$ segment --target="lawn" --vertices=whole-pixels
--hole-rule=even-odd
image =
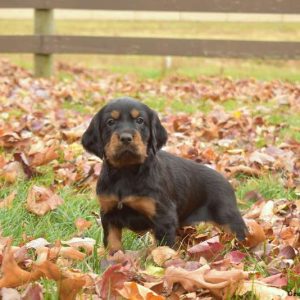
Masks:
[[[78,274],[93,274],[98,286],[85,289],[81,296],[86,298],[89,293],[104,294],[104,282],[107,275],[99,276],[108,266],[116,264],[115,258],[105,258],[102,242],[102,230],[98,224],[99,208],[94,189],[101,165],[101,160],[84,152],[80,144],[80,138],[91,116],[110,99],[123,95],[136,97],[158,111],[169,134],[169,139],[166,150],[187,158],[207,164],[223,173],[234,186],[241,210],[250,218],[256,221],[265,233],[263,240],[255,241],[255,246],[244,245],[236,246],[226,234],[209,225],[202,225],[193,229],[188,238],[189,244],[182,247],[182,256],[185,249],[217,234],[221,238],[222,252],[221,259],[235,251],[246,256],[240,266],[247,272],[255,273],[257,279],[270,278],[275,268],[283,281],[270,283],[280,291],[299,292],[299,281],[296,276],[299,269],[299,257],[295,249],[300,246],[297,237],[297,217],[299,213],[300,178],[299,169],[300,134],[299,111],[299,84],[278,81],[260,81],[253,79],[232,79],[224,77],[190,77],[168,74],[155,79],[106,71],[75,67],[62,63],[57,71],[60,76],[51,80],[34,79],[27,71],[3,61],[1,65],[0,112],[0,162],[2,169],[0,181],[0,205],[0,221],[4,245],[7,237],[11,237],[15,246],[22,246],[38,238],[45,238],[50,244],[49,249],[62,246],[66,248],[72,238],[89,238],[94,241],[93,250],[84,250],[85,244],[77,249],[80,253],[60,254],[50,262],[64,268],[78,269]],[[45,188],[61,198],[64,202],[43,215],[39,215],[30,208],[31,191],[37,187]],[[127,230],[123,237],[124,249],[134,251],[144,251],[152,244],[148,235],[140,237]],[[140,267],[151,275],[160,277],[171,270],[158,262],[154,254],[145,258]],[[53,278],[47,272],[46,279],[40,279],[46,299],[56,299],[58,292]],[[279,252],[293,263],[287,272],[287,265],[275,257]],[[259,250],[272,244],[270,254],[261,256]],[[31,252],[27,254],[27,261],[35,262],[35,256]],[[35,196],[38,204],[44,197],[41,191]],[[203,255],[209,263],[217,258]],[[6,204],[5,199],[11,195],[12,200]],[[265,213],[271,202],[273,209]],[[290,237],[291,227],[296,236]],[[278,233],[279,226],[286,234]],[[261,211],[257,217],[252,213],[256,211]],[[77,282],[70,274],[66,277]],[[25,293],[21,286],[17,291]],[[83,221],[83,225],[78,225],[79,220]],[[273,232],[269,230],[273,223]]]

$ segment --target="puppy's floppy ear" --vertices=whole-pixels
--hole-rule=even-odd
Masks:
[[[101,158],[103,158],[104,154],[104,147],[103,142],[101,137],[100,118],[100,112],[98,112],[93,118],[90,123],[87,129],[84,133],[81,140],[83,146],[88,152],[92,153]]]
[[[154,153],[154,154],[164,146],[167,141],[168,137],[167,133],[165,129],[162,125],[157,114],[157,113],[152,110],[151,113],[151,131],[150,146],[152,149]]]

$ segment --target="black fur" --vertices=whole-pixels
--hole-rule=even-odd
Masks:
[[[155,236],[158,241],[169,246],[174,246],[176,230],[179,226],[192,224],[203,221],[212,221],[221,225],[228,225],[239,240],[243,240],[247,231],[245,224],[237,207],[234,191],[230,184],[222,175],[210,168],[195,162],[175,156],[159,149],[167,142],[167,134],[156,113],[145,105],[131,98],[122,98],[110,102],[96,114],[87,130],[83,135],[82,142],[85,149],[103,159],[103,167],[97,185],[97,195],[113,195],[120,201],[128,196],[134,196],[149,197],[154,199],[156,208],[155,215],[150,217],[126,205],[115,207],[106,213],[101,210],[101,218],[104,231],[104,244],[107,245],[108,230],[110,225],[119,228],[128,228],[135,231],[153,230]],[[139,132],[147,149],[147,156],[143,163],[126,165],[121,167],[114,167],[107,158],[105,152],[105,148],[113,132],[119,134],[125,132]],[[114,126],[108,126],[106,122],[113,110],[120,111],[121,118],[116,121]],[[140,111],[145,123],[139,126],[130,114],[133,108]]]

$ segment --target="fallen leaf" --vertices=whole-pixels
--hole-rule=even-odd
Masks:
[[[14,154],[14,159],[19,162],[20,162],[27,177],[29,179],[39,174],[29,163],[27,156],[22,151],[21,153],[17,152],[15,153]]]
[[[123,288],[118,290],[119,294],[126,299],[133,300],[162,300],[166,299],[165,297],[157,295],[155,292],[151,291],[152,290],[134,282],[125,282]]]
[[[90,221],[88,221],[82,218],[77,218],[75,221],[75,225],[78,231],[78,234],[81,235],[84,231],[88,229],[92,226],[92,222]]]
[[[163,266],[166,261],[178,257],[178,253],[174,250],[169,247],[165,246],[161,246],[152,250],[151,253],[153,259],[155,263],[159,266]]]
[[[259,218],[264,220],[266,221],[270,221],[274,215],[274,201],[270,201],[272,200],[268,201],[267,202],[262,208]]]
[[[254,162],[259,164],[262,165],[267,165],[271,164],[275,162],[275,158],[265,153],[259,152],[260,151],[256,151],[252,153],[249,158],[250,162]]]
[[[221,271],[211,270],[208,265],[205,265],[194,271],[188,271],[182,268],[170,267],[166,269],[164,279],[169,291],[170,291],[175,283],[180,283],[187,292],[191,292],[195,291],[200,288],[208,289],[215,295],[221,298],[226,295],[227,297],[233,294],[237,288],[239,283],[244,279],[248,278],[248,273],[241,270],[235,269],[230,270],[226,271]]]
[[[262,175],[261,171],[247,166],[241,165],[238,166],[226,168],[229,170],[231,176],[236,176],[242,174],[247,176],[258,177]]]
[[[2,276],[0,280],[0,287],[7,287],[12,288],[17,287],[38,279],[42,276],[42,273],[38,270],[37,270],[30,272],[24,270],[19,267],[14,258],[14,256],[13,252],[11,248],[11,240],[10,240],[7,245],[5,249],[3,254],[3,258],[1,270],[3,275]]]
[[[69,245],[69,246],[77,248],[83,248],[88,253],[86,254],[91,254],[93,252],[96,242],[94,239],[86,237],[83,238],[75,237],[71,239],[66,241],[61,241],[63,245],[64,244]]]
[[[3,297],[0,299],[5,300],[21,300],[21,296],[19,292],[16,289],[8,288],[3,287],[1,290],[0,295]]]
[[[286,276],[287,275],[279,274],[281,273],[277,274],[267,277],[261,279],[261,282],[263,282],[270,285],[271,286],[277,287],[281,288],[287,286],[288,284],[288,280]]]
[[[264,283],[259,281],[253,280],[255,281],[246,281],[242,283],[237,292],[237,295],[243,295],[247,293],[248,292],[254,292],[258,299],[263,300],[279,300],[284,299],[288,296],[287,292],[281,289],[273,287],[271,287]]]
[[[59,156],[57,152],[57,148],[54,144],[54,146],[48,147],[43,149],[43,151],[32,154],[29,158],[30,160],[30,165],[35,167],[47,164],[53,160],[58,158]]]
[[[72,247],[61,247],[59,253],[62,257],[71,259],[76,260],[83,260],[86,256],[86,254],[79,251]]]
[[[103,274],[101,278],[97,283],[96,281],[96,289],[98,296],[104,299],[117,300],[119,296],[118,290],[122,289],[124,285],[124,283],[131,280],[132,276],[132,272],[130,271],[131,267],[131,265],[127,263],[128,264],[122,265],[124,264],[116,264],[112,266],[109,267]]]
[[[244,253],[238,250],[234,250],[236,251],[232,251],[225,256],[228,257],[229,257],[231,263],[236,264],[242,263],[241,262],[247,255]]]
[[[248,233],[246,237],[246,240],[241,243],[244,244],[244,245],[251,248],[256,246],[267,239],[266,238],[263,228],[254,220],[250,219],[244,219],[247,227],[248,229]]]
[[[32,283],[34,284],[29,284],[25,290],[22,295],[22,300],[42,300],[44,299],[43,294],[43,290],[42,286],[38,283]]]
[[[50,245],[50,244],[46,239],[42,238],[38,238],[38,239],[33,240],[25,244],[25,247],[28,249],[32,248],[36,249]]]
[[[0,201],[0,208],[10,208],[12,206],[13,200],[14,200],[16,195],[16,191],[12,191],[14,192],[10,193],[7,197]]]
[[[254,203],[247,213],[245,213],[243,217],[246,219],[258,218],[264,205],[265,205],[266,201],[262,199],[260,199],[260,200]]]
[[[297,250],[292,247],[293,246],[287,245],[288,246],[284,246],[280,247],[280,250],[278,255],[279,257],[283,257],[287,259],[293,259],[295,258],[297,253],[296,251]]]
[[[3,170],[1,171],[1,175],[4,179],[6,181],[9,183],[13,183],[18,179],[25,179],[26,177],[26,176],[21,163],[17,161],[13,161],[15,162],[11,162],[4,166]]]
[[[51,190],[44,187],[37,186],[33,185],[30,189],[26,200],[27,204],[26,206],[29,211],[39,216],[43,216],[44,215],[48,212],[57,208],[58,206],[63,204],[63,199],[57,195],[52,192]]]
[[[75,300],[76,298],[77,293],[80,291],[85,284],[86,282],[84,278],[65,278],[60,281],[58,287],[59,285],[59,299],[68,300]]]
[[[224,245],[219,242],[219,238],[220,237],[216,236],[212,238],[202,242],[188,249],[188,253],[194,257],[199,257],[201,256],[205,258],[205,259],[209,259],[217,257],[220,252],[224,249]]]

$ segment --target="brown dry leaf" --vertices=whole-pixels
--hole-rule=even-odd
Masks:
[[[84,231],[88,229],[92,226],[92,222],[90,221],[88,221],[82,218],[77,218],[75,221],[75,225],[78,231],[78,234],[81,235]]]
[[[58,207],[58,206],[63,204],[63,199],[57,195],[52,192],[51,190],[44,187],[37,186],[33,185],[29,191],[27,198],[27,203],[26,208],[31,212],[39,216],[43,216],[44,215],[48,212]]]
[[[1,176],[3,177],[5,181],[9,183],[13,183],[18,179],[25,179],[26,177],[26,175],[23,169],[23,167],[21,163],[17,161],[13,161],[13,162],[8,163],[3,169],[1,172]]]
[[[210,259],[218,256],[220,252],[224,249],[224,245],[220,243],[220,241],[219,236],[215,236],[213,237],[198,244],[197,244],[192,247],[188,249],[188,253],[194,257],[194,258],[198,258],[203,257],[206,259]]]
[[[262,175],[262,172],[260,170],[254,169],[254,168],[242,165],[241,165],[233,167],[227,168],[226,167],[226,171],[228,169],[230,173],[231,176],[234,176],[242,174],[245,175],[249,176],[258,177]]]
[[[227,271],[221,271],[211,270],[208,265],[205,265],[194,271],[188,271],[182,268],[170,267],[166,269],[164,278],[168,288],[170,291],[172,288],[174,283],[179,283],[183,286],[186,291],[191,292],[195,291],[200,288],[209,289],[215,296],[221,297],[224,295],[232,295],[237,287],[241,280],[248,278],[248,273],[238,269],[234,269]]]
[[[30,139],[28,138],[24,138],[24,139],[16,132],[11,132],[13,131],[4,133],[0,132],[0,146],[6,148],[18,148],[24,146],[30,142]]]
[[[72,247],[61,247],[59,253],[62,257],[75,260],[83,260],[86,256],[86,254],[79,251]]]
[[[160,246],[151,251],[151,254],[155,263],[159,266],[163,266],[164,264],[167,260],[174,259],[178,257],[178,253],[174,250],[167,246]]]
[[[132,267],[129,263],[126,264],[117,264],[109,267],[103,274],[101,278],[96,284],[96,289],[98,296],[104,299],[108,299],[114,300],[120,297],[118,290],[123,288],[125,282],[132,280],[132,272],[130,271]]]
[[[38,238],[33,240],[32,240],[25,244],[25,247],[28,249],[32,248],[35,249],[42,248],[51,244],[45,239],[43,238]]]
[[[255,281],[246,281],[241,284],[237,292],[237,295],[243,295],[248,292],[254,292],[258,299],[263,300],[281,300],[288,296],[287,292],[281,289],[273,287],[271,287],[264,283],[259,281],[253,280]]]
[[[53,146],[43,149],[43,151],[35,153],[30,156],[30,165],[35,167],[47,164],[53,160],[58,158],[59,156],[57,152],[57,148],[54,144]]]
[[[14,199],[16,195],[16,191],[14,191],[7,196],[7,197],[0,201],[0,208],[7,208],[11,207]]]
[[[21,296],[19,292],[16,289],[8,288],[3,287],[0,292],[1,298],[3,300],[21,300]]]
[[[5,157],[2,155],[0,155],[0,169],[4,169],[3,168],[6,164],[7,163]]]
[[[266,236],[263,229],[255,220],[249,219],[244,219],[247,227],[248,229],[248,233],[244,242],[242,242],[244,245],[251,248],[256,246],[262,242],[266,240]]]
[[[215,151],[211,148],[207,148],[201,152],[201,157],[205,160],[209,162],[213,162],[217,159],[217,155]]]
[[[288,245],[292,247],[296,247],[297,246],[300,234],[300,233],[292,229],[294,228],[291,227],[287,227],[282,229],[281,229],[280,233],[280,237],[283,241],[285,245]]]
[[[240,264],[242,261],[247,255],[244,253],[238,250],[233,250],[235,251],[232,251],[228,253],[227,253],[225,257],[228,257],[230,259],[230,263],[235,264]]]
[[[74,277],[76,278],[68,278],[62,279],[59,283],[59,299],[68,300],[75,300],[76,298],[77,293],[81,290],[84,285],[85,285],[86,281],[84,278],[80,278]]]
[[[73,141],[79,140],[82,136],[87,127],[86,124],[80,124],[79,126],[66,130],[62,130],[61,133],[64,139],[68,141],[70,143],[75,142]]]
[[[275,158],[265,153],[263,153],[257,150],[250,155],[249,160],[250,162],[254,162],[259,164],[262,165],[267,165],[271,164],[275,162]]]
[[[22,300],[42,300],[44,299],[43,294],[43,290],[42,286],[38,283],[33,283],[35,284],[30,284],[23,293],[22,296]]]
[[[265,221],[270,221],[274,216],[274,201],[269,200],[262,208],[259,218],[264,220]]]
[[[94,239],[87,237],[82,238],[76,237],[73,238],[67,241],[61,241],[62,243],[70,246],[74,248],[83,248],[86,252],[88,255],[92,253],[94,249],[96,242]]]
[[[123,288],[119,290],[118,291],[120,295],[126,299],[133,300],[162,300],[166,299],[165,297],[158,295],[154,292],[147,288],[135,282],[125,282]]]
[[[259,200],[253,204],[249,210],[243,217],[247,219],[258,218],[260,214],[262,209],[264,206],[266,202],[265,200],[261,199]]]
[[[58,266],[54,263],[48,260],[38,264],[34,264],[33,266],[33,270],[38,270],[36,271],[40,272],[49,279],[52,279],[56,281],[60,281],[62,277],[62,276],[61,272]]]
[[[261,279],[261,281],[272,286],[277,287],[279,288],[284,287],[288,285],[288,279],[286,275],[280,273],[278,274],[277,274]]]
[[[12,288],[17,287],[38,279],[42,276],[42,272],[38,270],[34,270],[31,272],[26,271],[20,268],[14,258],[14,255],[11,246],[11,240],[10,240],[7,245],[5,249],[3,254],[3,258],[1,270],[3,275],[1,279],[0,280],[0,287],[10,287]]]

